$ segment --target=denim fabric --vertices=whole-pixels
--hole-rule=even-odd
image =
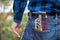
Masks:
[[[36,16],[34,17],[29,16],[27,24],[23,34],[21,40],[60,40],[60,22],[59,24],[60,20],[60,16],[58,16],[58,19],[55,19],[55,16],[48,16],[48,21],[47,30],[45,32],[44,30],[41,32],[37,30],[34,29],[35,27],[34,21],[37,17]],[[44,26],[44,15],[42,18],[42,29]]]

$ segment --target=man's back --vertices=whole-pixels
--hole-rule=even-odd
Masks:
[[[47,12],[47,13],[56,12],[60,12],[60,0],[29,0],[28,9],[28,10],[33,11],[38,11],[36,12],[40,11]],[[14,0],[14,8],[13,6],[14,10],[14,21],[17,22],[21,22],[22,16],[25,8],[28,0]]]
[[[29,5],[28,9],[31,11],[44,11],[50,13],[51,11],[55,11],[60,10],[59,8],[60,8],[60,7],[58,7],[60,5],[60,1],[58,0],[29,0],[30,2],[29,1]]]
[[[60,29],[59,29],[60,28],[59,24],[60,24],[59,22],[60,22],[60,21],[57,20],[60,20],[60,18],[58,18],[58,15],[59,15],[59,17],[60,17],[60,15],[58,13],[60,13],[60,0],[29,0],[28,10],[30,10],[30,12],[29,13],[30,15],[28,15],[29,17],[28,17],[28,21],[26,26],[26,28],[22,37],[22,40],[56,40],[58,36],[60,38],[60,31],[59,31]],[[27,3],[27,0],[16,0],[14,1],[14,7],[13,8],[14,8],[14,22],[12,26],[13,32],[19,37],[19,34],[16,32],[16,30],[14,30],[14,29],[16,29],[16,26],[19,26],[20,23],[21,23],[22,17],[23,16],[23,13]],[[42,18],[42,25],[47,24],[45,22],[47,22],[47,21],[45,21],[45,19],[47,20],[47,18],[48,18],[48,22],[49,24],[47,25],[47,27],[42,26],[43,29],[43,32],[40,32],[34,29],[35,28],[35,25],[34,25],[36,23],[34,22],[37,17],[37,15],[35,14],[33,12],[37,11],[38,12],[38,11],[43,11],[43,12],[46,12],[46,15],[48,15],[48,17],[45,18],[45,16],[44,15],[41,17]],[[44,28],[47,28],[46,31],[44,31]],[[53,14],[53,12],[56,12]],[[57,27],[57,30],[56,30],[56,27]],[[52,23],[51,25],[50,23]],[[58,33],[56,34],[56,32]],[[57,23],[57,24],[54,23]],[[32,12],[32,11],[34,11]],[[59,12],[57,13],[57,12]],[[54,15],[54,14],[56,14]],[[58,19],[56,20],[56,19]],[[50,13],[50,14],[49,14]],[[57,14],[56,13],[57,13]],[[53,21],[53,22],[52,21]],[[57,25],[58,24],[58,25]],[[46,25],[45,26],[46,26]],[[44,28],[43,27],[44,27]],[[57,36],[56,36],[57,35]],[[60,39],[59,40],[60,40]]]

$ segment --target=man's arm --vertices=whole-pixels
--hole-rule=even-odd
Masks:
[[[23,13],[27,3],[27,0],[14,0],[14,4],[13,8],[14,12],[14,22],[20,23],[22,19]]]
[[[21,24],[22,17],[27,3],[27,0],[14,0],[13,8],[14,14],[14,21],[12,25],[12,30],[14,34],[18,37],[20,37],[19,33],[21,25],[20,22]],[[18,28],[18,32],[17,33],[16,28]]]

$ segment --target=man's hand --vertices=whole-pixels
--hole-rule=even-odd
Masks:
[[[12,30],[14,34],[18,37],[20,37],[19,32],[20,34],[20,27],[21,27],[20,23],[15,23],[15,21],[12,25]],[[17,27],[18,30],[16,30]]]

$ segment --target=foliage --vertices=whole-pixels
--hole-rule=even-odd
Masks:
[[[0,3],[4,4],[5,6],[12,2],[14,0],[0,0]]]
[[[2,18],[0,23],[2,26],[3,27],[2,30],[3,32],[4,30],[5,34],[4,40],[17,40],[20,39],[16,37],[12,32],[11,27],[13,20],[14,19],[9,20],[5,19]],[[27,18],[26,14],[23,15],[22,26],[20,35],[22,35],[22,33],[24,30],[26,24]],[[8,14],[13,17],[13,13]]]

